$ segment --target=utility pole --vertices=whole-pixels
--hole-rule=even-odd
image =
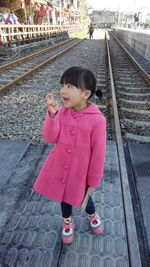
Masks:
[[[120,19],[120,12],[119,14],[120,10],[119,11],[120,7],[118,7],[117,22],[117,27],[119,27]]]
[[[61,27],[62,14],[62,9],[61,0],[59,0],[59,10],[60,8],[59,19],[60,20],[59,23]]]

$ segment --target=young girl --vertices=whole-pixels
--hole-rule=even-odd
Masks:
[[[59,105],[55,98],[53,93],[47,95],[46,97],[48,108],[43,128],[43,138],[49,143],[56,143],[46,160],[34,185],[34,190],[39,193],[51,199],[60,203],[63,217],[63,221],[62,239],[64,243],[72,243],[74,236],[74,230],[75,226],[71,217],[72,213],[72,206],[77,206],[81,205],[85,196],[88,187],[94,188],[98,187],[103,175],[106,144],[106,120],[95,104],[89,104],[88,100],[94,93],[100,98],[102,94],[100,90],[96,90],[96,78],[90,70],[79,67],[72,67],[65,71],[61,78],[60,82],[61,86],[60,93],[61,98],[64,104],[64,107],[59,107]],[[95,207],[92,199],[90,196],[85,210],[91,226],[92,231],[96,234],[99,234],[103,232],[104,228],[100,218],[96,212],[95,214]]]

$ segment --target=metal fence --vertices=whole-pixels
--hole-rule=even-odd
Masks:
[[[79,30],[79,26],[77,25],[23,25],[19,24],[15,25],[11,25],[1,24],[0,27],[0,45],[6,45],[10,46],[14,43],[17,45],[30,41],[38,41],[43,39],[47,39],[54,36],[61,34],[68,34],[68,35]]]

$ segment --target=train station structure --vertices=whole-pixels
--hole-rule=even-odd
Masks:
[[[8,12],[13,12],[17,15],[19,24],[20,23],[27,24],[63,24],[76,23],[80,22],[81,15],[78,8],[79,4],[77,0],[71,1],[63,0],[65,1],[61,1],[31,0],[17,0],[11,1],[13,0],[8,0],[4,1],[2,0],[0,4],[0,12],[4,14],[5,12],[10,13]]]
[[[0,45],[5,46],[11,46],[14,44],[17,46],[21,44],[36,42],[48,39],[55,36],[59,36],[65,34],[69,34],[75,32],[82,31],[83,29],[87,31],[87,26],[90,21],[89,17],[84,13],[80,12],[79,8],[79,1],[50,1],[40,0],[36,1],[14,0],[16,1],[7,0],[0,3],[1,22],[0,25]],[[9,19],[9,14],[11,14],[10,16],[15,16],[15,22],[11,23],[12,22],[4,23],[8,16],[8,21]]]

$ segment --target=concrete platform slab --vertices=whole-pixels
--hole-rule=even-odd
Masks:
[[[29,142],[21,142],[9,140],[2,140],[1,138],[0,143],[0,182],[0,187],[6,183],[10,176],[16,165],[19,161],[23,155],[29,144]]]

